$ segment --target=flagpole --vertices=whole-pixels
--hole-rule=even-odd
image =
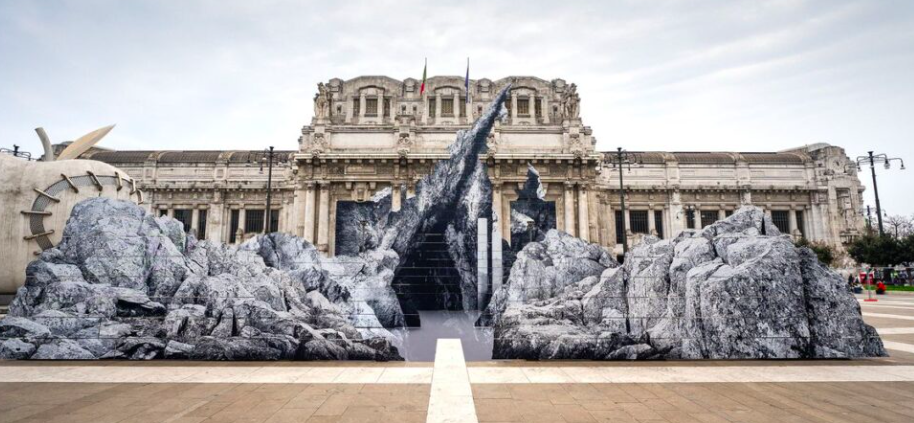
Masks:
[[[468,56],[467,58],[467,66],[465,86],[466,92],[466,102],[468,105],[471,101],[470,97],[469,78],[469,68],[470,60]]]

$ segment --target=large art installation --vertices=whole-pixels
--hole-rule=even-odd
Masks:
[[[44,154],[37,160],[18,158],[13,155],[0,153],[0,223],[0,250],[4,260],[0,267],[0,304],[7,304],[18,287],[25,283],[25,269],[40,251],[50,248],[60,241],[62,231],[72,209],[78,202],[88,198],[104,197],[143,202],[145,194],[137,187],[134,179],[122,171],[106,163],[89,160],[72,160],[95,145],[114,128],[112,124],[79,137],[56,155],[50,139],[43,128],[35,129],[44,147]]]
[[[665,241],[647,236],[620,265],[604,248],[555,230],[555,205],[544,200],[536,168],[529,166],[527,183],[518,188],[518,201],[511,207],[511,243],[493,239],[491,187],[481,155],[486,153],[486,139],[494,123],[503,116],[507,86],[469,130],[461,131],[449,149],[450,159],[439,161],[397,212],[391,209],[392,196],[405,194],[399,188],[381,190],[368,202],[339,206],[337,254],[328,258],[302,238],[276,233],[257,236],[238,246],[196,240],[171,218],[153,216],[131,202],[106,198],[88,199],[74,206],[59,244],[42,252],[27,268],[25,286],[18,290],[7,317],[0,321],[0,358],[33,359],[167,358],[213,360],[402,360],[393,331],[422,325],[418,310],[483,310],[476,323],[494,335],[493,359],[641,359],[844,358],[886,355],[876,331],[863,322],[857,302],[842,279],[780,233],[759,208],[744,208],[725,220]],[[483,266],[479,253],[498,248],[501,262]]]

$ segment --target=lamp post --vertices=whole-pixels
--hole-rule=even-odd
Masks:
[[[861,171],[861,165],[868,162],[871,170],[875,198],[876,212],[878,223],[879,235],[883,237],[884,233],[883,220],[877,184],[875,169],[875,163],[884,163],[885,169],[890,169],[892,160],[900,162],[900,170],[905,170],[904,161],[900,158],[890,158],[885,154],[878,154],[874,155],[873,151],[869,151],[867,156],[858,156],[856,160],[857,168],[858,172]]]
[[[14,157],[24,158],[30,161],[32,160],[31,155],[29,152],[20,151],[20,146],[14,144],[12,149],[4,148],[0,148],[0,153],[3,153],[11,155]]]
[[[623,164],[630,172],[632,164],[642,164],[641,158],[638,154],[626,152],[619,146],[615,155],[604,155],[604,162],[607,162],[618,169],[619,178],[620,196],[620,202],[622,218],[622,227],[621,227],[623,242],[623,258],[628,254],[628,244],[627,229],[625,219],[626,212],[624,180],[623,171]]]
[[[267,158],[262,158],[261,162],[267,159],[268,165],[268,174],[266,198],[265,219],[263,229],[264,234],[271,232],[271,190],[274,147],[270,146],[267,152]],[[261,171],[262,169],[262,162],[261,164]]]
[[[866,219],[867,231],[868,235],[872,235],[872,223],[871,210],[871,206],[867,204],[866,209]]]

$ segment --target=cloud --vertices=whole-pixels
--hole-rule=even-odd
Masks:
[[[561,4],[537,0],[520,4],[506,1],[484,2],[356,1],[340,2],[258,1],[203,1],[185,2],[72,0],[41,2],[0,2],[0,105],[0,145],[18,144],[38,153],[40,146],[31,128],[43,125],[55,140],[71,139],[107,123],[119,124],[103,143],[117,149],[259,149],[269,145],[294,150],[301,126],[309,123],[315,84],[333,77],[349,78],[364,74],[382,74],[397,78],[420,77],[423,58],[428,58],[430,74],[463,75],[466,57],[471,57],[473,77],[497,78],[515,74],[565,79],[579,84],[584,122],[592,126],[603,150],[618,146],[668,150],[775,150],[822,141],[844,146],[852,157],[873,150],[914,159],[911,143],[914,87],[909,76],[914,60],[914,3],[853,0],[711,1],[590,1]],[[880,182],[889,213],[914,213],[914,200],[903,194],[905,175],[891,170]]]

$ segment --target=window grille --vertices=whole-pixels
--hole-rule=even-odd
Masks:
[[[623,244],[625,240],[625,235],[623,229],[624,223],[624,219],[621,210],[616,210],[615,213],[616,242],[618,244]]]
[[[517,112],[518,116],[525,116],[525,117],[530,115],[529,104],[529,99],[525,98],[517,98],[517,107],[518,111]]]
[[[701,210],[701,222],[703,228],[708,226],[714,223],[718,220],[719,216],[719,210]]]
[[[244,230],[245,233],[261,233],[264,228],[264,210],[255,210],[247,209],[245,213],[245,217]]]
[[[782,234],[789,234],[789,211],[783,210],[774,210],[770,212],[772,221]]]
[[[450,117],[454,117],[454,98],[443,98],[441,102],[442,104],[442,116]]]
[[[367,97],[366,100],[366,105],[365,116],[370,116],[374,117],[378,115],[378,99],[375,97]]]
[[[186,233],[190,232],[192,215],[192,210],[186,209],[174,209],[174,219],[175,219],[182,223],[184,232]]]
[[[645,234],[649,233],[648,210],[630,210],[629,214],[631,229],[632,233],[636,233]]]

